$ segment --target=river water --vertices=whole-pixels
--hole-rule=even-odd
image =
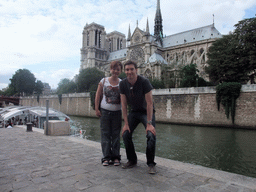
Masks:
[[[225,171],[248,176],[256,178],[256,130],[248,130],[225,128],[189,126],[165,124],[156,123],[157,135],[156,156],[193,164],[199,165]],[[100,122],[98,118],[93,118],[70,116],[73,121],[73,125],[86,131],[86,138],[95,141],[100,142]],[[140,124],[135,131],[133,135],[136,151],[145,153],[146,145],[145,128]],[[121,147],[124,148],[124,144],[121,138]],[[121,158],[126,162],[126,156]]]

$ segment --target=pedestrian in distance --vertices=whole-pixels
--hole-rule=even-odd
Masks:
[[[120,136],[122,121],[121,105],[120,96],[119,84],[122,79],[118,78],[122,70],[122,66],[121,62],[117,61],[113,61],[110,65],[110,70],[111,76],[103,78],[98,85],[98,86],[95,98],[95,111],[97,116],[100,117],[101,137],[101,144],[103,156],[102,161],[103,166],[108,166],[111,161],[115,166],[119,166],[121,158],[120,153]]]
[[[124,65],[124,70],[127,77],[120,84],[121,100],[123,117],[124,121],[124,125],[122,131],[122,135],[125,146],[128,162],[122,165],[123,169],[135,167],[137,163],[137,157],[132,139],[132,135],[139,123],[143,124],[146,130],[147,143],[146,154],[147,160],[147,164],[149,168],[148,172],[151,174],[155,174],[156,172],[154,159],[155,157],[156,133],[155,126],[155,112],[153,103],[152,90],[153,88],[148,79],[145,78],[137,74],[137,64],[129,59]],[[127,104],[130,104],[131,109],[128,116]]]

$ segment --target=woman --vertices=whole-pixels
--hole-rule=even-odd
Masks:
[[[115,166],[120,166],[120,133],[122,121],[121,118],[121,108],[120,97],[119,84],[121,80],[118,77],[122,70],[122,66],[121,62],[117,61],[113,61],[110,65],[110,70],[111,76],[102,79],[99,84],[97,90],[95,100],[95,107],[96,115],[100,117],[101,135],[101,143],[103,156],[102,161],[103,166],[108,166],[111,160]],[[102,101],[101,99],[102,96]]]

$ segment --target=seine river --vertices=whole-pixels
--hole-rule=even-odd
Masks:
[[[157,123],[156,127],[157,133],[157,137],[156,156],[162,157],[187,163],[190,163],[225,171],[248,176],[256,178],[256,130],[247,130],[223,128],[209,127],[188,126],[165,124]],[[92,118],[71,116],[74,125],[79,128],[86,130],[86,138],[95,141],[100,142],[100,123],[98,118]],[[145,154],[146,142],[145,130],[144,127],[140,124],[133,135],[136,150]],[[123,142],[121,139],[121,147],[124,148]],[[122,159],[126,161],[126,156]]]

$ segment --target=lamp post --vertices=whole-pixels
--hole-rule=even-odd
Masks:
[[[49,101],[47,98],[46,103],[46,135],[48,135],[48,128],[49,114]]]

